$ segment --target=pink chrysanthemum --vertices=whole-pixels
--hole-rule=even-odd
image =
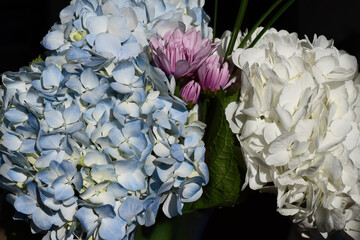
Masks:
[[[210,39],[202,39],[201,32],[191,29],[184,33],[179,29],[176,30],[167,32],[162,39],[161,36],[157,39],[153,37],[150,40],[150,44],[153,54],[153,59],[156,65],[164,71],[168,75],[172,74],[176,78],[191,77],[198,68],[204,63],[206,59],[216,51],[217,43],[212,43]]]
[[[201,88],[199,84],[193,80],[189,82],[184,86],[180,89],[180,97],[187,103],[191,105],[192,104],[196,104],[196,103],[198,100],[200,94]]]
[[[217,55],[213,55],[209,57],[208,57],[198,70],[198,73],[199,83],[202,89],[205,90],[216,91],[221,89],[219,88],[225,89],[229,87],[234,81],[236,79],[228,81],[230,76],[230,72],[228,67],[228,63],[226,62],[223,64],[220,63],[220,57]]]

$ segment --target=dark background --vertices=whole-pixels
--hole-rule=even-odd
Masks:
[[[1,1],[0,6],[0,73],[7,71],[16,71],[22,66],[26,65],[44,51],[40,42],[55,21],[59,20],[58,15],[61,9],[67,5],[69,1],[65,0],[19,0],[17,1]],[[276,211],[276,196],[255,191],[246,190],[247,199],[234,208],[225,208],[207,211],[202,211],[200,219],[210,219],[205,228],[202,239],[213,239],[216,235],[222,239],[274,239],[278,240],[293,239],[300,239],[294,236],[294,228],[289,219],[280,215]],[[297,32],[302,39],[306,35],[312,40],[314,33],[324,35],[329,39],[335,39],[335,46],[339,49],[343,49],[360,59],[360,17],[358,13],[360,6],[360,0],[297,0],[273,26],[278,29],[285,29],[291,32]],[[0,215],[0,223],[6,231],[16,235],[10,235],[7,239],[30,239],[28,225],[11,219],[13,208],[4,202]],[[232,30],[240,2],[241,1],[219,1],[219,9],[217,37],[225,30]],[[245,16],[243,26],[250,28],[274,1],[264,0],[249,1],[248,10]],[[212,17],[214,0],[207,0],[205,7],[208,14]],[[0,231],[0,240],[3,240],[2,236]]]

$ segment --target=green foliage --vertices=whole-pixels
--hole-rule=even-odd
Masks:
[[[225,96],[225,94],[222,90],[219,97],[212,99],[208,109],[206,125],[207,124],[205,139],[206,149],[206,161],[208,165],[210,174],[210,181],[204,188],[203,196],[196,202],[188,204],[184,209],[198,209],[214,207],[232,206],[236,204],[240,194],[241,182],[238,160],[235,154],[235,148],[237,141],[229,126],[225,116],[225,109],[228,104],[233,101],[236,101],[238,97],[237,94],[230,96]]]
[[[38,57],[32,60],[32,63],[43,62],[44,60],[42,55],[40,54]]]

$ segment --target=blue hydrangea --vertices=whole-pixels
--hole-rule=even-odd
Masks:
[[[2,186],[10,192],[8,198],[22,218],[30,220],[31,231],[45,233],[44,239],[83,239],[92,236],[96,239],[132,239],[138,225],[150,226],[154,224],[160,207],[166,216],[171,217],[181,214],[184,203],[196,201],[202,195],[202,187],[209,181],[209,173],[204,161],[205,149],[202,139],[204,132],[204,124],[191,117],[185,103],[174,95],[174,79],[169,80],[161,70],[151,65],[145,51],[148,37],[159,32],[166,22],[179,24],[188,27],[200,27],[207,20],[196,13],[202,6],[195,1],[107,1],[86,0],[74,1],[60,13],[61,23],[55,25],[43,40],[43,45],[54,52],[42,62],[34,63],[15,72],[7,72],[2,75],[3,84],[0,90],[0,181]]]
[[[60,23],[55,24],[42,41],[43,46],[50,50],[56,50],[58,53],[70,50],[65,57],[71,61],[75,60],[88,61],[90,56],[88,51],[92,51],[116,62],[137,56],[145,50],[148,45],[149,38],[158,34],[162,35],[168,30],[176,28],[180,28],[184,30],[195,28],[202,31],[203,37],[212,37],[212,29],[208,26],[209,18],[203,9],[204,1],[186,0],[129,0],[123,1],[111,0],[107,1],[87,0],[82,0],[78,1],[73,1],[72,4],[63,9],[60,14]]]

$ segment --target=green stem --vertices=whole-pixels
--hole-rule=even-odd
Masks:
[[[242,23],[246,10],[248,2],[248,0],[242,0],[241,3],[238,13],[237,17],[232,34],[230,40],[230,42],[225,55],[224,60],[225,62],[227,59],[227,58],[233,50],[237,37],[241,27]]]
[[[254,32],[266,18],[283,0],[277,0],[262,16],[255,24],[242,41],[238,47],[239,48],[243,48],[246,43],[250,38],[251,36]]]
[[[212,41],[214,42],[215,41],[217,26],[218,9],[218,0],[215,0],[215,4],[214,15],[214,20],[213,33],[213,37]]]
[[[294,0],[290,0],[275,14],[265,26],[264,28],[257,36],[254,40],[249,47],[250,48],[254,47],[255,45],[258,41],[263,35],[273,24],[285,11],[288,7],[296,1]]]
[[[207,111],[208,105],[210,101],[210,100],[209,98],[205,98],[203,102],[203,114],[201,119],[204,123],[206,121]]]

